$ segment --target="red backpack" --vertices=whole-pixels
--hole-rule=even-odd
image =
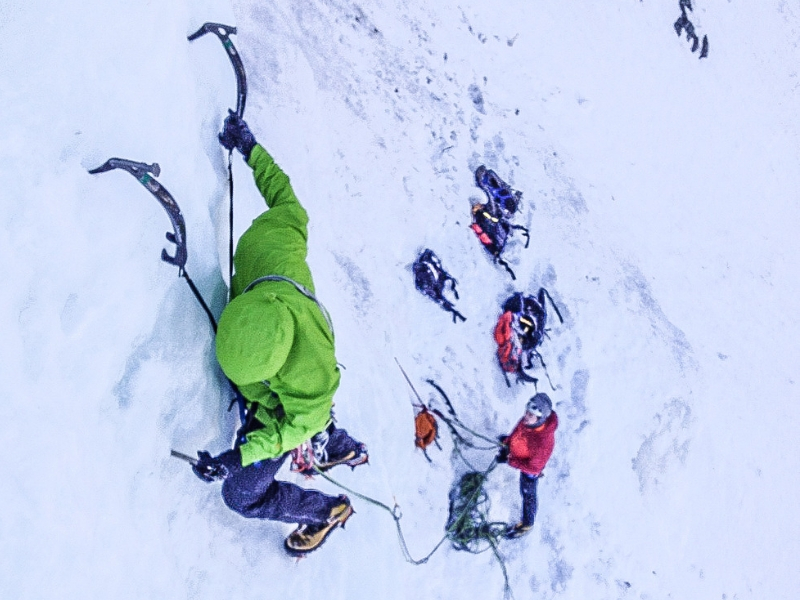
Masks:
[[[540,288],[536,298],[517,293],[507,299],[502,307],[503,311],[494,329],[494,338],[497,345],[497,353],[498,361],[509,385],[507,373],[515,373],[520,381],[535,382],[539,380],[526,373],[526,369],[533,368],[533,356],[537,357],[546,370],[546,366],[537,349],[547,332],[546,326],[547,320],[546,302],[548,299],[562,324],[563,320],[560,312],[545,288]]]

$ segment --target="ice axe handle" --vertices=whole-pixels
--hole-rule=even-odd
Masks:
[[[173,449],[171,451],[171,456],[177,458],[186,462],[194,466],[198,465],[198,459],[197,459]]]

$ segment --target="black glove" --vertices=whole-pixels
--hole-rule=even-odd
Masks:
[[[496,463],[507,463],[509,454],[509,447],[507,444],[508,436],[498,436],[498,440],[502,445],[496,457]]]
[[[234,449],[225,452],[216,457],[212,457],[207,451],[198,451],[198,460],[196,464],[191,466],[193,471],[202,481],[209,482],[223,480],[242,469],[241,462],[241,456],[238,449]]]
[[[229,114],[224,123],[223,131],[218,136],[220,142],[222,146],[229,150],[236,148],[240,151],[246,160],[249,160],[250,154],[253,148],[257,143],[246,122],[236,113],[229,109]]]

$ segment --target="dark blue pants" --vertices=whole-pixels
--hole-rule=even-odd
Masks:
[[[263,460],[243,468],[225,480],[222,487],[222,496],[227,506],[244,517],[274,520],[288,523],[309,524],[322,524],[326,521],[333,507],[340,502],[338,497],[330,496],[316,490],[307,489],[288,482],[275,480],[276,474],[289,455],[288,453],[275,459]],[[359,442],[351,438],[344,429],[336,429],[331,433],[327,448],[329,457],[342,456],[359,446]]]
[[[329,461],[334,461],[347,455],[350,451],[355,451],[357,455],[362,444],[348,435],[347,430],[336,428],[332,424],[329,428],[329,439],[326,448]]]
[[[522,524],[525,526],[533,526],[538,508],[537,487],[539,477],[520,472],[520,490],[522,497]]]

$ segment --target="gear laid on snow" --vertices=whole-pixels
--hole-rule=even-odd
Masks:
[[[454,323],[459,319],[465,321],[466,319],[443,294],[448,282],[456,299],[459,298],[456,288],[456,280],[443,268],[440,260],[432,250],[426,248],[417,258],[412,266],[416,289],[430,298],[445,310],[452,313]]]
[[[499,208],[506,219],[511,219],[520,207],[523,192],[511,190],[513,189],[501,179],[497,175],[493,170],[488,169],[482,165],[476,169],[475,175],[476,183]]]
[[[484,247],[492,256],[495,262],[503,266],[513,279],[517,278],[508,264],[501,256],[508,240],[514,230],[520,230],[526,239],[525,248],[527,248],[530,240],[529,230],[521,225],[512,224],[510,221],[519,209],[522,196],[522,192],[514,191],[492,171],[483,166],[479,166],[475,173],[476,183],[487,195],[487,202],[476,204],[472,207],[472,215],[473,221],[471,228],[475,233]]]
[[[419,411],[415,417],[415,446],[425,452],[428,446],[436,441],[438,437],[438,426],[435,417],[427,407],[423,406]]]
[[[460,452],[459,447],[463,446],[475,449],[493,449],[500,445],[494,440],[476,432],[460,421],[450,400],[442,388],[434,381],[430,379],[426,380],[440,395],[445,404],[447,415],[425,403],[422,399],[399,361],[395,358],[396,362],[409,386],[417,398],[417,402],[411,402],[415,412],[415,445],[422,450],[424,455],[428,461],[432,462],[427,453],[427,447],[433,442],[441,449],[438,442],[438,425],[437,418],[442,420],[447,426],[452,436],[456,451]],[[492,445],[488,447],[478,445],[466,437],[462,432],[468,433],[472,437],[488,442]]]
[[[691,0],[679,0],[679,7],[682,15],[677,19],[673,25],[676,34],[680,37],[683,32],[685,32],[687,41],[692,41],[691,52],[695,53],[700,47],[700,51],[699,59],[707,57],[709,50],[709,44],[707,35],[704,35],[701,43],[699,38],[695,32],[695,26],[689,19],[687,11],[693,11]]]
[[[395,358],[397,364],[409,386],[417,398],[417,402],[412,401],[412,406],[414,410],[415,414],[414,422],[415,426],[415,446],[422,450],[424,456],[430,463],[431,460],[427,453],[428,446],[432,443],[438,444],[438,426],[434,414],[423,401],[404,369],[397,359]]]
[[[489,521],[490,502],[485,486],[488,475],[497,466],[494,461],[485,472],[472,471],[464,474],[452,488],[449,495],[449,514],[446,526],[446,535],[454,549],[474,553],[479,553],[492,548],[500,564],[505,578],[507,591],[509,584],[505,564],[497,550],[498,542],[505,537],[509,527],[505,522]]]
[[[549,301],[562,324],[563,319],[559,310],[545,288],[540,288],[536,298],[520,293],[516,293],[506,300],[494,331],[494,337],[497,344],[497,357],[504,374],[515,373],[518,380],[535,383],[539,380],[527,374],[525,370],[533,367],[532,357],[537,357],[545,371],[546,367],[538,348],[547,332],[547,317],[546,302]],[[510,384],[506,375],[506,382]]]

